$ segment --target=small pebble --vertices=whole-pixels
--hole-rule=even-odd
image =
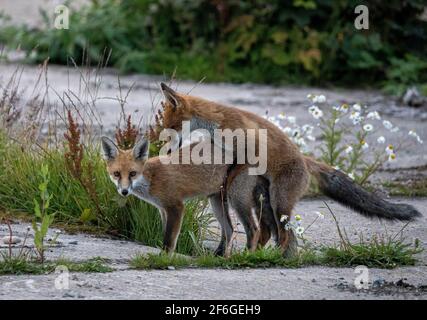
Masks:
[[[167,269],[170,270],[175,270],[175,267],[173,266],[168,266]]]
[[[73,298],[76,296],[72,293],[67,292],[63,294],[63,298]]]
[[[9,237],[11,236],[6,236],[2,238],[2,242],[5,244],[17,244],[21,242],[22,241],[19,237],[15,236]]]
[[[71,241],[69,242],[68,243],[68,244],[73,245],[77,245],[78,243],[78,241]]]

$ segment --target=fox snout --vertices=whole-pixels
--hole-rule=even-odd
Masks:
[[[127,196],[129,193],[128,189],[123,189],[122,188],[121,193],[123,196]]]

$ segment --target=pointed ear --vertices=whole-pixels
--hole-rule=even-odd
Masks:
[[[149,141],[144,138],[141,138],[135,145],[133,149],[133,153],[135,161],[136,160],[145,160],[148,158],[149,152]]]
[[[118,153],[118,148],[114,142],[110,139],[107,137],[103,136],[101,139],[103,156],[104,160],[109,161],[114,160],[116,157]]]
[[[181,97],[179,93],[178,93],[162,82],[161,85],[161,89],[163,93],[166,100],[173,106],[174,110],[179,107],[182,107],[184,104],[183,98]]]

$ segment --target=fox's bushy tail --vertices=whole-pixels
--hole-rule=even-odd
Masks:
[[[391,203],[382,199],[374,194],[367,191],[353,181],[345,174],[325,164],[319,162],[309,157],[305,157],[305,161],[309,171],[317,180],[321,191],[327,196],[367,217],[376,217],[391,220],[401,220],[410,221],[422,215],[413,206],[406,204],[399,204]]]

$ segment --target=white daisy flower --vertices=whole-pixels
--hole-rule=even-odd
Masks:
[[[292,131],[291,136],[292,134],[292,137],[296,138],[300,136],[301,134],[300,129],[298,128],[294,128]]]
[[[318,211],[315,212],[315,213],[320,219],[324,219],[324,214]]]
[[[339,108],[339,112],[340,111],[344,113],[347,113],[349,109],[349,108],[348,104],[344,104]]]
[[[348,147],[347,145],[347,148],[345,150],[346,153],[348,154],[352,152],[353,151],[353,147],[349,145]]]
[[[417,141],[418,143],[422,144],[423,142],[423,141],[415,131],[411,130],[408,133],[408,135],[414,137]]]
[[[323,95],[318,95],[320,96],[316,96],[313,98],[313,102],[318,103],[322,103],[326,102],[326,97]]]
[[[302,126],[302,131],[307,134],[311,134],[313,131],[314,127],[310,125],[306,124]]]
[[[360,118],[360,112],[353,111],[350,115],[349,117],[352,121],[353,120],[357,118]]]
[[[361,112],[361,105],[359,104],[354,104],[353,107],[353,109],[359,112],[360,110]]]
[[[348,177],[353,180],[355,179],[354,173],[352,172],[350,173],[348,173]]]
[[[312,115],[315,119],[319,119],[319,118],[323,117],[323,111],[319,109],[315,110],[312,114]]]
[[[298,236],[302,236],[305,230],[302,226],[297,226],[299,227],[295,228],[295,231]]]
[[[296,117],[294,116],[291,116],[287,117],[288,122],[292,124],[295,124],[296,120]]]
[[[385,150],[388,155],[393,154],[394,154],[394,146],[391,144],[389,144],[386,148]]]
[[[390,132],[394,133],[400,131],[400,128],[399,127],[395,127],[391,129]]]
[[[384,144],[386,140],[384,136],[380,136],[379,138],[378,136],[377,142],[380,144]]]
[[[280,222],[283,223],[283,222],[288,220],[288,216],[284,215],[282,215],[280,219]]]
[[[292,226],[290,223],[287,223],[284,227],[285,230],[290,230]]]
[[[363,119],[364,118],[361,117],[353,119],[353,124],[356,125],[361,123]]]
[[[295,143],[299,146],[305,146],[306,144],[305,139],[302,137],[298,137],[300,138],[295,139]]]
[[[395,162],[396,160],[396,155],[395,153],[391,153],[390,155],[389,153],[388,161],[391,162]]]
[[[373,112],[369,112],[367,115],[367,118],[370,119],[381,120],[381,118],[378,112],[376,111],[371,111]]]
[[[280,113],[277,117],[281,120],[282,120],[286,119],[286,115],[284,113]]]
[[[309,134],[306,138],[310,141],[315,141],[316,139],[314,136],[310,135]]]
[[[363,139],[360,143],[363,150],[365,150],[369,148],[369,144],[364,140]]]
[[[283,131],[284,132],[288,134],[290,134],[292,130],[292,128],[288,127],[286,127],[282,129]]]
[[[316,96],[312,94],[308,94],[307,97],[307,99],[313,101],[313,100],[315,97]]]
[[[365,124],[363,127],[363,129],[367,132],[369,132],[373,130],[373,125],[369,124]]]
[[[309,110],[310,113],[315,112],[313,111],[318,110],[318,107],[315,105],[311,105],[313,106],[310,106],[308,110]]]
[[[384,120],[383,123],[383,125],[386,129],[391,130],[393,128],[393,124],[389,121],[388,120]]]

